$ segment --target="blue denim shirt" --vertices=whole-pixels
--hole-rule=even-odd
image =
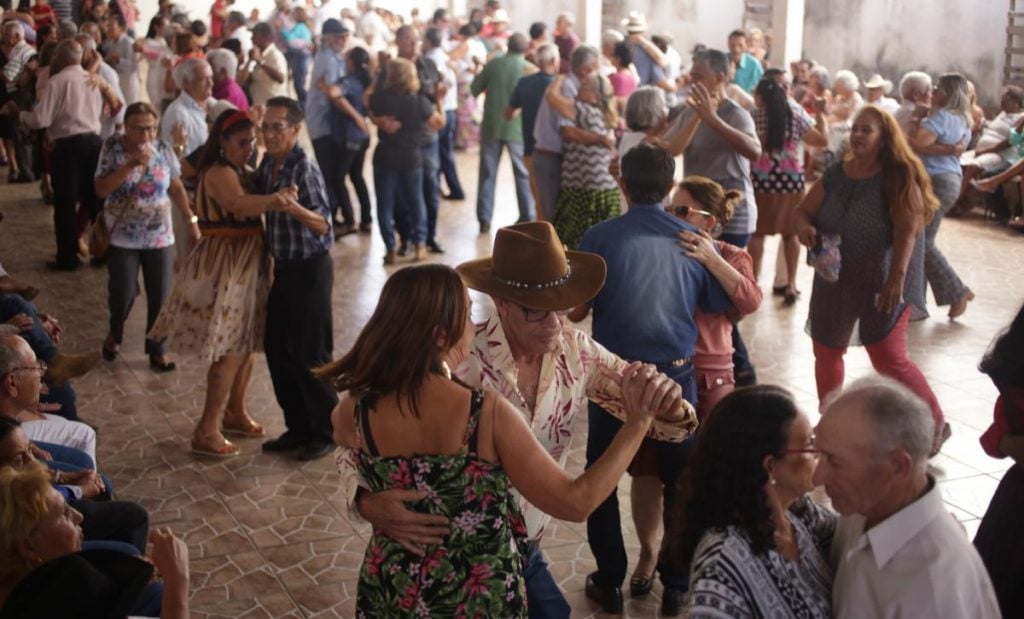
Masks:
[[[294,184],[298,187],[298,201],[303,207],[316,212],[331,222],[331,213],[323,176],[315,160],[308,156],[301,146],[296,144],[292,151],[288,153],[276,179],[272,179],[274,162],[270,155],[265,155],[256,173],[257,194],[270,194]],[[278,261],[287,260],[307,259],[328,252],[333,245],[331,229],[324,235],[318,235],[289,214],[269,210],[265,215],[267,245],[273,257]]]
[[[659,204],[632,204],[626,214],[596,225],[586,232],[578,250],[600,254],[607,263],[607,278],[604,286],[593,301],[593,336],[596,341],[625,359],[661,364],[693,356],[698,333],[693,313],[698,308],[707,313],[721,313],[733,307],[729,297],[714,277],[697,261],[686,256],[678,243],[678,232],[682,230],[697,232],[695,227],[669,214]]]

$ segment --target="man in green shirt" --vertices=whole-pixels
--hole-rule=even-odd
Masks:
[[[518,223],[532,221],[535,216],[534,203],[530,190],[528,174],[523,160],[524,152],[523,133],[521,119],[517,116],[510,120],[505,118],[504,112],[509,103],[511,95],[520,77],[533,73],[537,69],[524,58],[529,43],[524,35],[517,33],[509,37],[507,53],[489,62],[470,84],[471,92],[475,96],[486,92],[483,119],[481,126],[481,139],[477,212],[481,234],[489,233],[494,207],[494,194],[497,169],[503,146],[507,149],[511,158],[514,172],[519,211]]]

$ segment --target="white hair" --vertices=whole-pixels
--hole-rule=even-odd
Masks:
[[[535,53],[535,56],[537,64],[542,67],[552,62],[557,62],[559,59],[559,52],[557,46],[552,43],[547,43],[538,47]]]
[[[11,372],[22,363],[22,359],[17,349],[17,340],[21,339],[18,333],[18,329],[12,325],[4,324],[0,324],[0,377],[4,377]]]
[[[857,91],[859,89],[860,83],[856,75],[851,71],[843,69],[839,71],[835,74],[833,82],[834,86],[842,86],[851,92]]]
[[[557,19],[564,19],[570,25],[574,25],[576,20],[574,13],[568,11],[564,11],[558,15]]]
[[[198,79],[198,71],[203,65],[210,66],[204,58],[190,58],[178,64],[173,70],[173,75],[175,82],[178,87],[183,89],[185,86],[194,82]]]
[[[920,71],[912,71],[903,75],[899,84],[899,90],[901,98],[909,98],[915,93],[929,91],[932,87],[932,79],[928,74]]]
[[[918,396],[904,385],[890,378],[878,375],[857,380],[847,387],[826,407],[826,412],[842,403],[853,403],[871,420],[876,432],[871,439],[881,453],[903,448],[911,457],[916,467],[922,471],[926,468],[929,456],[935,440],[935,424],[930,407]]]
[[[215,75],[218,74],[221,69],[225,69],[230,79],[235,79],[237,72],[238,61],[236,55],[232,51],[225,49],[216,49],[207,53],[206,59]]]
[[[625,36],[619,30],[609,29],[603,32],[601,36],[601,43],[602,47],[613,46],[625,40]]]
[[[19,20],[13,20],[3,23],[2,30],[3,34],[6,35],[8,31],[15,30],[17,31],[21,40],[24,40],[24,30]]]
[[[816,65],[808,71],[808,76],[814,76],[823,88],[831,88],[831,81],[830,74],[827,68],[821,65]]]

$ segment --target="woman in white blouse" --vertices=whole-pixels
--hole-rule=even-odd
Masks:
[[[790,393],[779,387],[765,385],[737,390],[721,400],[704,421],[696,438],[694,457],[683,478],[682,505],[675,512],[683,523],[670,529],[669,545],[676,560],[690,565],[689,617],[831,617],[832,574],[826,559],[837,519],[833,512],[814,503],[807,493],[814,487],[811,480],[817,459],[810,419],[797,408]]]

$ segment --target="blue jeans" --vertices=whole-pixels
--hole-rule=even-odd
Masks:
[[[480,147],[479,185],[477,205],[477,216],[480,223],[490,223],[493,217],[495,184],[503,145],[508,151],[512,161],[519,211],[518,223],[532,221],[535,217],[534,205],[529,182],[529,177],[523,159],[524,147],[522,142],[498,140],[483,140]]]
[[[305,110],[305,105],[307,93],[306,82],[310,60],[310,55],[308,51],[288,50],[286,58],[293,74],[293,81],[296,93],[296,97],[301,108]]]
[[[395,246],[394,232],[396,225],[406,241],[417,245],[425,242],[427,230],[425,208],[422,189],[422,167],[418,166],[410,170],[392,169],[374,162],[374,182],[377,201],[377,215],[379,228],[387,250],[392,251]]]
[[[455,148],[454,140],[457,123],[457,110],[446,111],[446,125],[439,133],[439,142],[440,172],[447,184],[450,196],[454,198],[464,198],[464,192],[459,179],[454,158]]]
[[[621,587],[626,577],[628,561],[623,541],[617,492],[613,491],[610,495],[587,519],[588,542],[598,567],[594,580],[602,588]],[[692,442],[692,438],[679,443],[657,442],[657,456],[660,479],[663,485],[664,508],[663,519],[668,518],[676,503],[677,487],[676,483],[687,461]],[[592,403],[588,407],[588,433],[586,457],[586,468],[592,466],[608,448],[623,423],[603,409]],[[665,373],[682,387],[684,398],[693,403],[697,403],[695,375],[693,365],[689,363],[677,368],[658,366],[659,370]],[[688,591],[688,573],[678,572],[669,558],[659,556],[658,565],[660,580],[666,588],[682,592]]]
[[[528,608],[530,619],[566,619],[570,617],[571,608],[548,569],[548,565],[539,546],[533,548],[528,557],[524,575],[527,592]]]
[[[437,139],[421,146],[422,162],[422,190],[426,220],[426,242],[435,242],[436,225],[440,202],[440,164],[439,143]]]

